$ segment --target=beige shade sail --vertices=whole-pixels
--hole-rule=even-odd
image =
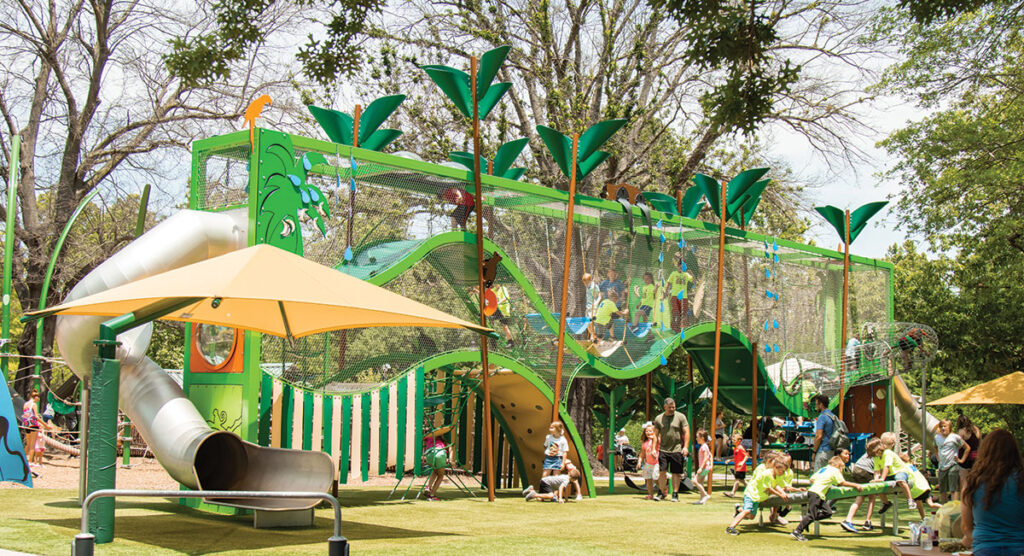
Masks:
[[[464,328],[496,337],[493,330],[460,319],[446,313],[273,246],[257,245],[142,279],[64,304],[25,315],[29,319],[57,314],[76,315],[117,316],[129,313],[151,313],[162,307],[179,307],[159,318],[247,329],[283,337],[295,338],[332,330],[352,328],[403,326]]]
[[[929,401],[928,405],[981,404],[1024,404],[1024,372],[1018,371],[993,380],[944,397],[934,401]]]

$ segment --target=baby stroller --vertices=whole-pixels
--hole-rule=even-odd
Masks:
[[[627,444],[623,444],[619,449],[621,458],[623,472],[638,472],[640,468],[640,461],[636,451],[633,447]]]

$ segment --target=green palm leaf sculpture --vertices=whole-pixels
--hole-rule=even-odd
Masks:
[[[704,194],[701,188],[696,186],[688,188],[683,197],[682,202],[682,216],[693,219],[697,217],[704,206],[703,198]]]
[[[481,56],[477,73],[476,89],[478,105],[478,116],[482,121],[497,104],[500,99],[511,87],[511,83],[492,83],[509,51],[510,46],[502,46],[485,53]],[[421,67],[435,83],[455,105],[458,110],[467,117],[472,118],[472,102],[471,79],[467,73],[457,69],[442,65],[425,65]]]
[[[391,95],[374,100],[362,113],[359,118],[358,133],[359,147],[378,152],[402,135],[402,131],[391,129],[378,129],[383,122],[392,114],[405,99],[405,95]],[[336,110],[322,108],[310,105],[308,109],[321,126],[332,142],[353,146],[355,138],[355,120],[353,116]]]
[[[745,171],[734,177],[726,186],[726,211],[725,220],[734,220],[737,224],[744,225],[749,219],[757,205],[760,197],[770,180],[757,181],[770,169],[766,168],[758,168]],[[693,180],[706,197],[714,212],[719,218],[723,218],[721,212],[720,183],[713,177],[698,173],[694,176]],[[744,222],[739,221],[742,208]]]
[[[577,143],[576,172],[576,179],[581,180],[609,156],[607,152],[598,150],[606,141],[626,123],[626,119],[615,119],[596,123],[581,135]],[[572,142],[571,138],[547,126],[538,125],[536,129],[558,166],[566,177],[572,178]]]
[[[877,201],[863,205],[851,213],[850,220],[849,240],[851,244],[865,228],[869,219],[879,212],[889,201]],[[847,236],[846,231],[845,214],[843,210],[831,205],[827,205],[814,208],[820,214],[830,223],[840,236],[841,241],[845,242]]]
[[[519,180],[525,172],[525,168],[511,168],[514,161],[521,153],[528,142],[528,138],[521,138],[504,144],[498,148],[494,160],[490,162],[482,156],[480,160],[480,168],[488,170],[488,174],[513,180]],[[449,159],[464,166],[473,172],[473,154],[460,151],[455,151],[449,154]]]

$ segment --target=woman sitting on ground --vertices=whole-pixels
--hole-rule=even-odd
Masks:
[[[1024,553],[1024,512],[1019,511],[1024,504],[1024,464],[1017,441],[1009,431],[998,429],[987,435],[981,443],[976,461],[964,483],[961,499],[963,536],[962,543],[973,550],[974,556],[1017,556]]]

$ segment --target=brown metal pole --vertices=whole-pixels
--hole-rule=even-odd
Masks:
[[[758,454],[758,437],[759,427],[757,426],[758,382],[758,363],[759,357],[758,342],[752,343],[752,361],[753,359],[752,370],[752,425],[751,423],[752,446],[751,451],[753,455],[753,460],[756,465]]]
[[[355,190],[350,188],[349,194],[347,230],[346,235],[347,247],[352,248],[354,218],[355,202]],[[342,329],[339,333],[339,347],[338,370],[343,370],[345,365],[347,348],[347,331]],[[362,106],[357,104],[354,110],[353,147],[357,148],[359,144],[359,120],[361,116]]]
[[[470,73],[472,101],[472,129],[474,153],[474,172],[477,252],[478,288],[480,315],[480,325],[486,327],[484,275],[484,243],[482,213],[482,188],[480,158],[481,145],[479,133],[479,113],[476,82],[478,61],[474,55],[470,60]],[[481,335],[480,340],[481,369],[485,416],[484,427],[484,442],[486,446],[485,462],[487,479],[488,499],[493,502],[495,498],[495,481],[493,432],[492,425],[488,354],[488,337]]]
[[[718,283],[716,305],[716,316],[715,341],[712,399],[710,426],[710,438],[714,438],[716,425],[718,389],[720,369],[721,348],[722,304],[724,273],[725,234],[726,214],[726,183],[723,182],[720,193],[721,197],[720,226],[718,262]],[[711,493],[711,484],[709,483],[708,492]]]
[[[840,354],[841,370],[840,374],[839,407],[839,420],[844,419],[845,384],[846,364],[845,350],[847,339],[847,324],[849,277],[850,249],[850,210],[845,210],[845,229],[844,240],[845,246],[844,263],[843,286],[842,309],[842,317]]]
[[[557,341],[557,347],[554,392],[554,401],[552,411],[552,421],[558,420],[558,411],[560,404],[564,343],[567,313],[567,298],[572,246],[572,235],[574,215],[576,186],[576,176],[577,166],[576,162],[579,134],[573,134],[572,141],[572,156],[566,226],[564,252],[562,288],[560,302],[559,331]]]

